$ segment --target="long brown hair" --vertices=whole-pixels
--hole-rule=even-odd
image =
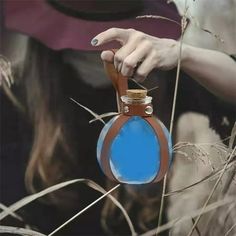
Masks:
[[[65,124],[63,115],[65,110],[65,100],[63,97],[61,76],[62,72],[60,52],[54,51],[51,50],[30,38],[26,57],[24,63],[22,77],[20,82],[23,92],[23,103],[25,103],[27,113],[31,121],[33,129],[33,142],[25,176],[25,182],[27,187],[30,192],[34,192],[69,178],[68,174],[73,162],[73,154],[71,150],[66,132]],[[65,157],[67,165],[64,165],[65,161]]]

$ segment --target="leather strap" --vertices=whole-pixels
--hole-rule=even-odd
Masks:
[[[101,153],[101,163],[103,170],[109,179],[114,181],[118,182],[118,181],[113,174],[111,169],[110,162],[110,150],[112,142],[119,132],[122,127],[130,118],[129,116],[120,115],[115,121],[109,129],[104,139],[102,148]]]
[[[104,140],[101,153],[101,163],[103,170],[107,176],[110,180],[118,182],[116,178],[113,174],[110,165],[110,158],[109,160],[110,154],[109,156],[110,149],[112,142],[119,132],[122,127],[130,118],[129,116],[121,115],[115,120],[115,121],[111,127],[110,128],[104,139]],[[160,124],[152,117],[144,117],[144,118],[151,126],[154,130],[158,138],[160,146],[160,168],[158,173],[154,179],[153,178],[152,183],[159,182],[164,176],[167,172],[169,165],[169,154],[168,143],[163,130]]]
[[[120,130],[123,125],[129,120],[131,116],[136,115],[143,117],[151,126],[154,130],[158,138],[160,146],[160,158],[161,156],[160,164],[160,168],[158,173],[152,182],[157,182],[161,180],[167,172],[169,165],[169,152],[168,143],[163,130],[161,126],[155,119],[150,113],[150,115],[146,114],[145,109],[147,106],[151,106],[151,104],[123,104],[120,98],[121,96],[126,95],[126,91],[128,88],[128,78],[123,76],[121,73],[118,73],[113,64],[114,63],[104,62],[104,67],[107,74],[109,78],[110,78],[117,93],[118,109],[120,112],[121,108],[124,115],[121,115],[117,118],[108,131],[104,139],[101,154],[101,163],[102,167],[108,178],[114,181],[118,181],[113,174],[111,170],[109,156],[110,147],[113,140],[116,136]],[[125,112],[125,106],[128,106],[128,112]],[[111,50],[115,55],[115,50]]]
[[[144,117],[144,118],[151,126],[154,130],[158,138],[160,147],[160,156],[161,158],[160,163],[160,167],[159,171],[157,175],[153,180],[152,182],[159,182],[164,176],[167,173],[169,165],[169,152],[168,143],[166,137],[162,128],[160,124],[156,121],[154,117]]]
[[[126,95],[126,91],[128,88],[128,78],[124,76],[116,70],[113,63],[104,61],[104,67],[107,74],[110,79],[111,80],[114,87],[117,93],[117,97],[118,111],[120,111],[121,106],[122,102],[120,98],[121,96]],[[115,53],[117,50],[115,49],[110,50],[115,54]]]
[[[146,112],[146,109],[152,109],[152,104],[148,103],[150,104],[126,104],[122,103],[121,109],[123,114],[129,116],[136,116],[147,117],[152,116],[152,111],[151,114]]]
[[[104,64],[105,70],[108,76],[111,80],[116,91],[118,92],[119,96],[121,96],[126,95],[126,91],[128,88],[128,81],[127,83],[128,78],[123,76],[121,73],[118,73],[114,66],[114,64],[109,62],[104,62]]]

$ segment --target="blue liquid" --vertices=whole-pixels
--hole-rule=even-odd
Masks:
[[[138,116],[133,116],[122,127],[117,135],[113,140],[110,149],[109,157],[110,161],[111,169],[115,177],[121,182],[131,184],[142,184],[151,182],[159,172],[160,164],[160,147],[159,142],[153,129],[149,124],[149,123],[142,118]],[[115,117],[107,123],[103,129],[101,133],[98,141],[97,150],[97,156],[100,164],[100,158],[102,146],[104,138],[112,124],[113,124],[118,117]],[[169,134],[167,130],[161,122],[165,135],[169,140]],[[169,151],[171,154],[171,139],[168,143],[169,147]]]

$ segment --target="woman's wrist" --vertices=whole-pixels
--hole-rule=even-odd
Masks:
[[[194,52],[194,47],[187,44],[182,44],[181,60],[181,67],[184,71],[185,68],[189,68],[187,67],[191,64]]]

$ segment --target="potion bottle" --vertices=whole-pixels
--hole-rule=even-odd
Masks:
[[[152,97],[147,96],[147,90],[139,90],[127,90],[126,95],[121,96],[121,114],[114,117],[106,124],[100,134],[97,145],[97,158],[102,170],[107,177],[118,182],[130,184],[143,184],[160,181],[166,173],[171,162],[172,150],[172,145],[169,132],[160,120],[153,116]]]

